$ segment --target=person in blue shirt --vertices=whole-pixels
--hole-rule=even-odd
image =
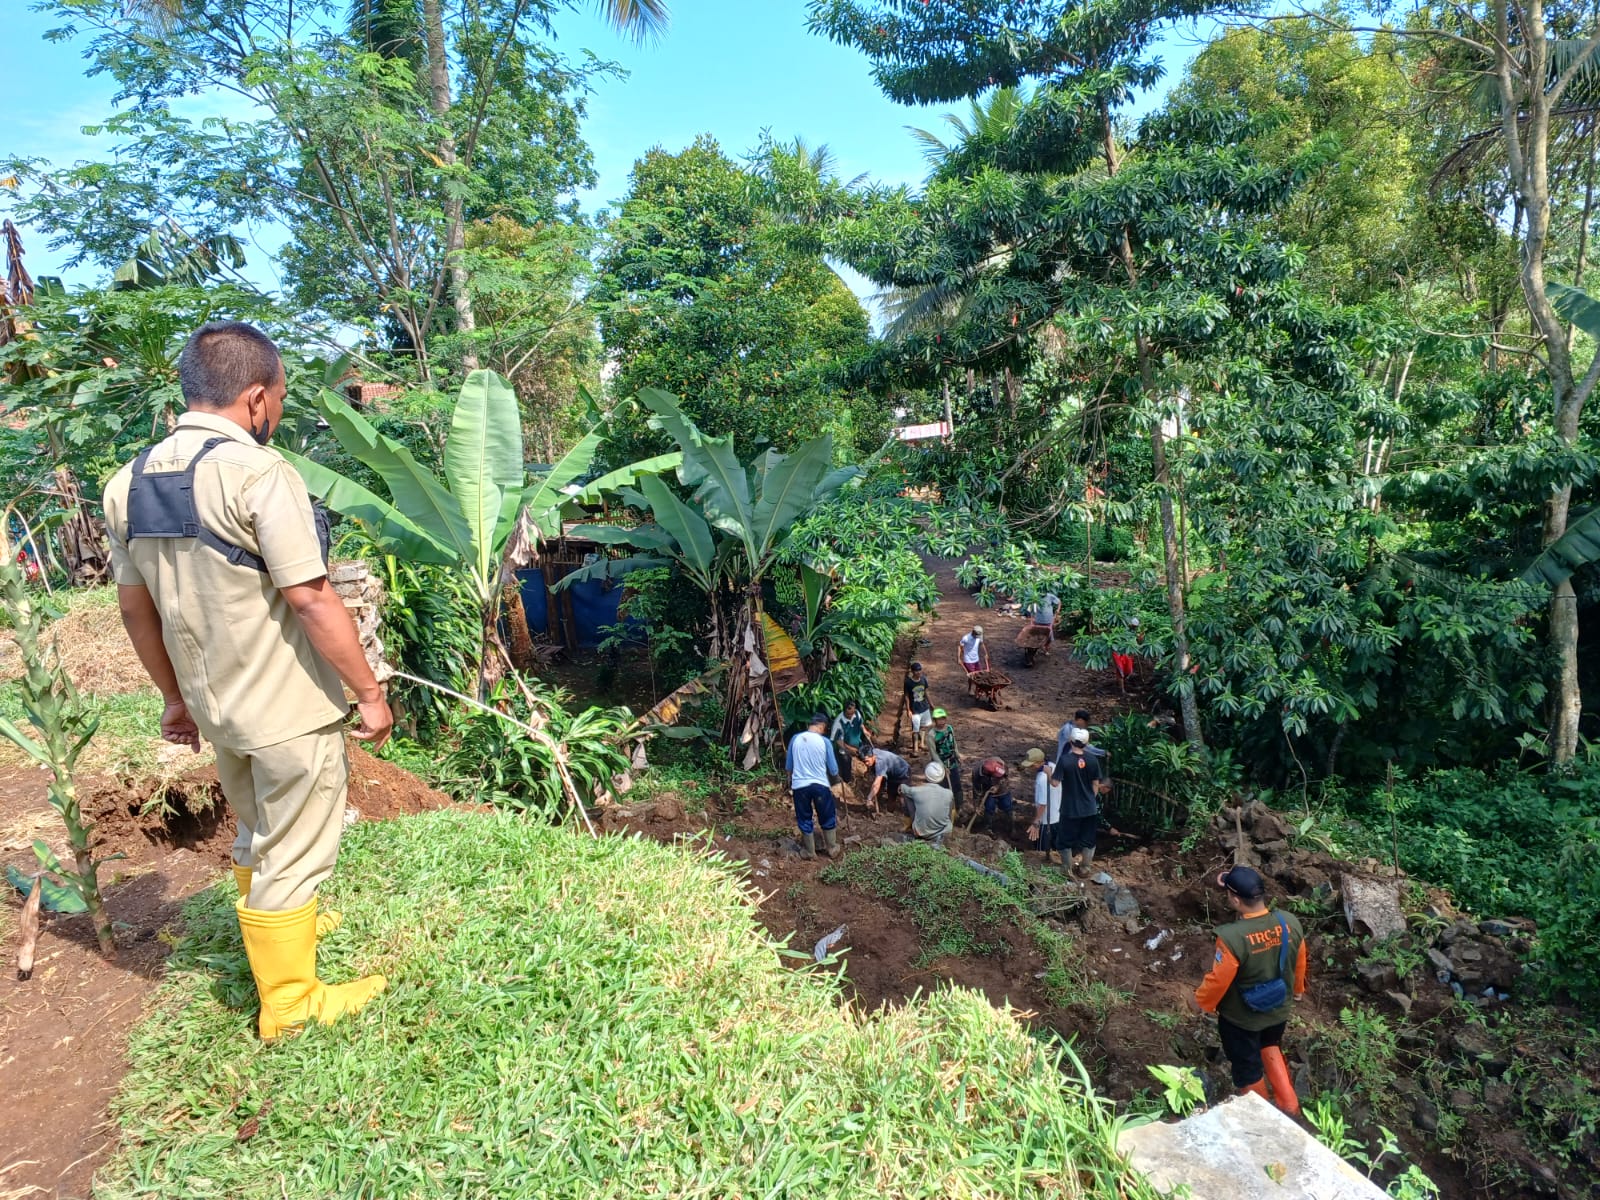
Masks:
[[[833,746],[823,732],[829,722],[825,713],[815,713],[811,719],[807,729],[795,735],[788,745],[785,768],[789,772],[797,822],[803,846],[803,858],[816,858],[815,829],[820,825],[827,855],[831,858],[838,856],[836,800],[840,772]]]

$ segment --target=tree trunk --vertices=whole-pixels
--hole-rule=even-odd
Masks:
[[[1512,39],[1506,6],[1496,7],[1496,76],[1500,91],[1502,133],[1512,181],[1526,223],[1520,284],[1536,330],[1542,336],[1553,400],[1553,428],[1567,445],[1576,441],[1583,402],[1594,383],[1592,371],[1580,387],[1574,379],[1568,337],[1546,291],[1545,264],[1550,225],[1549,146],[1551,111],[1557,93],[1581,64],[1574,63],[1555,84],[1549,84],[1549,41],[1541,0],[1531,0],[1519,9],[1518,38]],[[1557,682],[1552,694],[1551,739],[1553,760],[1561,764],[1576,753],[1581,705],[1577,657],[1579,633],[1575,591],[1569,579],[1554,590],[1549,611],[1549,643],[1557,665]],[[1566,532],[1572,491],[1569,484],[1555,491],[1546,503],[1541,544],[1549,546]]]
[[[85,504],[77,480],[69,467],[59,465],[55,472],[58,495],[67,515],[59,534],[64,561],[72,584],[82,586],[101,584],[110,578],[109,552],[103,523],[92,515]]]
[[[513,584],[506,587],[502,597],[503,608],[506,613],[510,640],[509,652],[513,668],[520,671],[532,671],[535,667],[533,641],[525,610],[522,603],[520,588]]]
[[[451,105],[448,54],[443,22],[442,0],[423,0],[423,10],[429,82],[430,106],[440,129],[438,156],[447,173],[453,171],[458,162],[455,138],[449,127]],[[470,278],[462,257],[464,249],[464,202],[461,196],[447,196],[444,203],[446,227],[446,264],[449,274],[451,296],[456,315],[458,332],[469,336],[463,347],[463,367],[468,370],[477,369],[479,360],[470,338],[477,325],[470,290]]]
[[[1184,592],[1172,495],[1161,422],[1159,416],[1151,433],[1154,479],[1158,488],[1164,571],[1168,605],[1174,640],[1174,662],[1180,710],[1187,742],[1199,752],[1206,749],[1194,691],[1186,629]],[[1154,382],[1150,349],[1143,335],[1135,333],[1135,345],[1142,387],[1147,396],[1152,395]],[[1108,108],[1102,104],[1104,158],[1110,175],[1116,175],[1119,164]],[[1131,287],[1138,287],[1138,274],[1128,231],[1124,228],[1120,245],[1120,255]]]

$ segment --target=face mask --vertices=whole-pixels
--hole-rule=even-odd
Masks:
[[[253,424],[249,428],[253,438],[260,445],[264,446],[268,444],[273,432],[272,424],[264,419],[259,428]]]

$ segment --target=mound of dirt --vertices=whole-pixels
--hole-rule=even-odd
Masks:
[[[159,978],[185,898],[216,881],[228,862],[236,827],[212,766],[201,766],[166,783],[160,803],[151,803],[151,785],[99,778],[80,788],[80,803],[96,828],[102,887],[117,932],[118,959],[101,958],[86,917],[45,916],[32,981],[15,980],[8,936],[5,969],[0,972],[0,1093],[9,1098],[5,1116],[0,1114],[0,1195],[88,1196],[92,1174],[115,1136],[104,1110],[125,1070],[120,1047]],[[64,856],[62,825],[46,800],[46,775],[32,768],[0,768],[0,863],[36,871],[31,845],[37,837]],[[363,820],[378,820],[445,807],[452,802],[403,770],[351,745],[350,804]],[[9,934],[21,901],[8,886],[10,897],[0,909],[0,934]]]

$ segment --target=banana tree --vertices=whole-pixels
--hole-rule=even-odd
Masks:
[[[560,536],[563,519],[606,490],[632,485],[644,472],[670,470],[680,462],[677,454],[661,455],[609,473],[571,496],[567,490],[588,471],[605,434],[593,429],[543,477],[530,482],[523,459],[521,419],[514,391],[504,379],[489,370],[471,372],[459,393],[443,455],[441,479],[419,464],[404,445],[383,435],[332,390],[322,390],[314,403],[343,449],[378,475],[390,494],[388,499],[302,455],[285,450],[313,493],[335,511],[361,525],[380,549],[401,559],[451,568],[468,580],[481,623],[478,681],[479,699],[485,698],[503,670],[505,655],[497,630],[505,579],[507,550],[519,538],[536,541]]]
[[[761,586],[793,526],[860,472],[856,467],[834,468],[831,437],[823,435],[786,454],[770,449],[746,466],[737,460],[731,437],[712,437],[702,432],[681,410],[674,396],[657,389],[642,389],[637,399],[652,415],[648,424],[672,438],[679,446],[678,480],[691,494],[685,499],[654,474],[632,467],[642,477],[638,488],[619,487],[623,500],[653,519],[639,527],[583,526],[578,532],[606,544],[630,546],[641,552],[629,558],[601,562],[565,578],[560,587],[645,566],[674,565],[708,595],[712,624],[710,658],[728,663],[724,735],[735,758],[748,769],[782,733],[766,642]]]

